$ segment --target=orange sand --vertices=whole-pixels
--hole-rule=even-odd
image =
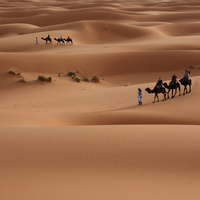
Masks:
[[[0,199],[5,200],[108,200],[196,200],[200,199],[200,164],[199,160],[200,150],[200,109],[199,105],[200,95],[200,10],[200,1],[180,1],[176,0],[162,1],[151,0],[115,1],[89,1],[79,0],[75,1],[37,0],[0,0],[0,161]],[[155,96],[144,91],[149,86],[152,90],[160,76],[164,82],[169,83],[173,74],[177,74],[178,80],[183,77],[185,69],[191,70],[192,92],[183,96],[183,86],[181,86],[181,95],[162,101],[163,95],[159,94],[160,102],[152,103]],[[78,76],[91,78],[95,74],[101,78],[99,83],[81,81],[77,82],[67,75],[69,70],[78,71]],[[58,45],[54,39],[61,36],[66,39],[69,35],[73,40],[73,44]],[[138,86],[143,90],[143,105],[138,107],[137,94]],[[52,82],[42,82],[37,79],[38,75],[52,76]],[[45,45],[45,41],[40,38],[45,37],[49,34],[52,39],[52,45]],[[22,74],[16,75],[7,72],[11,69]],[[40,44],[35,44],[37,36]]]

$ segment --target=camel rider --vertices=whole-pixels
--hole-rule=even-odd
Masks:
[[[171,84],[174,85],[175,84],[177,80],[177,76],[174,74],[173,73]]]
[[[185,81],[189,82],[189,73],[186,69],[185,71],[184,76]]]
[[[69,35],[67,39],[70,39],[70,37]]]
[[[188,71],[188,82],[190,79],[190,71]]]
[[[58,40],[62,40],[62,36],[60,36]]]
[[[160,76],[159,79],[156,85],[157,88],[161,87],[159,88],[163,87],[163,82]]]
[[[50,39],[50,35],[49,34],[47,38]]]

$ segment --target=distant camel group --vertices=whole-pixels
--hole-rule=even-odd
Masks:
[[[182,85],[184,86],[183,96],[184,94],[185,96],[185,93],[191,92],[191,86],[192,82],[191,79],[187,80],[184,78],[180,79],[179,81],[180,82],[176,81],[173,85],[171,81],[168,86],[167,82],[163,83],[164,87],[157,87],[156,85],[152,91],[149,87],[145,89],[148,93],[155,93],[154,99],[153,103],[155,103],[156,97],[158,102],[159,100],[158,94],[161,93],[164,95],[163,101],[167,99],[166,96],[167,93],[168,95],[168,100],[169,98],[169,93],[171,89],[172,91],[172,97],[170,98],[174,98],[177,92],[177,88],[179,91],[179,96],[181,95],[180,92],[181,88],[180,88],[180,84]],[[189,87],[189,92],[187,89],[187,84]],[[173,91],[175,90],[175,92],[173,95]],[[168,92],[165,90],[168,89]],[[178,83],[181,82],[179,83],[181,84]]]
[[[71,38],[66,38],[68,39],[63,38],[61,39],[57,38],[59,39],[55,38],[54,39],[56,42],[57,40],[57,46],[59,44],[73,44],[73,42]],[[41,37],[41,39],[46,41],[45,45],[46,44],[52,44],[52,39],[50,37],[46,37],[46,38]],[[66,43],[65,42],[66,40]]]

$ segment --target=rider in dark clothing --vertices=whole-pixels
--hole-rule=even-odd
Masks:
[[[177,76],[174,74],[173,74],[172,78],[172,82],[171,80],[172,84],[175,84],[177,80]]]
[[[185,70],[184,77],[185,81],[189,82],[189,74],[187,70]]]
[[[159,77],[159,79],[156,85],[156,87],[162,87],[163,83],[163,80],[162,82],[161,77]]]

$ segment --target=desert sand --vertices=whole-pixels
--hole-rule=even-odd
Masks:
[[[73,1],[55,0],[0,0],[0,166],[0,199],[9,200],[130,200],[200,200],[200,109],[199,105],[200,95],[200,0],[170,0],[123,0],[90,1],[80,0]],[[154,94],[148,94],[144,89],[148,87],[153,89],[159,77],[168,85],[174,72],[178,80],[182,78],[186,69],[190,71],[190,76],[192,81],[191,92],[183,95],[184,86],[181,85],[180,97],[178,90],[175,97],[171,99],[171,91],[167,100],[163,101],[163,94],[158,94],[160,101],[153,103]],[[57,44],[54,38],[71,36],[73,43]],[[142,89],[143,95],[142,106],[138,105],[137,94],[138,88]],[[76,72],[81,81],[77,82],[68,75],[69,70]],[[46,38],[48,34],[52,38],[52,44],[46,44],[41,38]],[[39,75],[52,78],[51,82],[38,80]],[[101,80],[97,83],[91,80],[93,75],[97,75]],[[82,77],[88,77],[90,81],[86,82]],[[35,44],[37,36],[39,44]]]

